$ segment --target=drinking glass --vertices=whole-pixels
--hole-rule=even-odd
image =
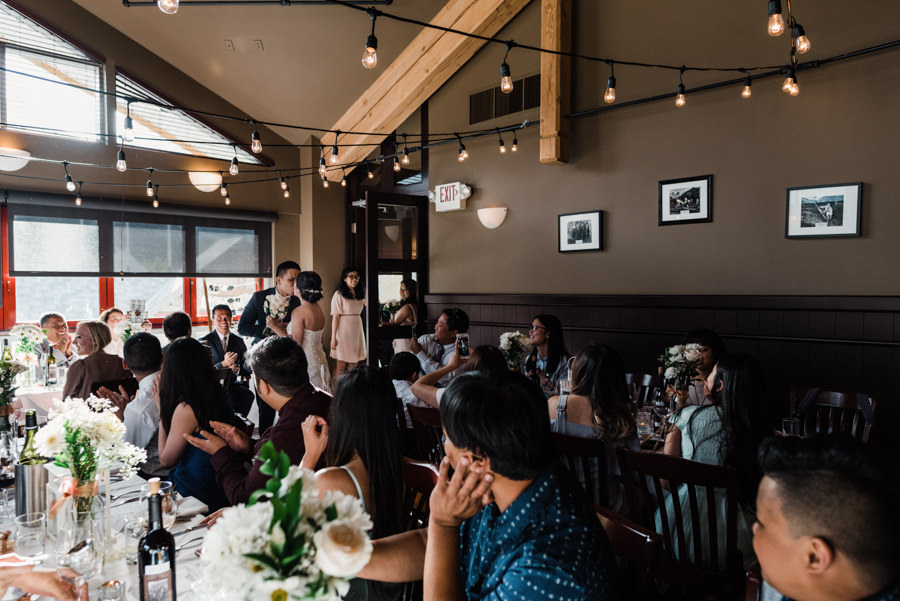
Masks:
[[[174,525],[177,514],[177,505],[175,501],[175,491],[172,483],[168,481],[161,481],[160,486],[159,493],[161,500],[163,527],[169,529]],[[149,521],[148,515],[149,483],[141,486],[140,499],[140,505],[143,510],[143,514],[142,518],[145,524]]]
[[[800,419],[797,417],[785,417],[782,421],[782,431],[784,435],[789,436],[800,436]]]
[[[638,411],[636,420],[639,439],[645,439],[651,437],[653,433],[653,420],[652,413],[648,411]]]
[[[136,511],[136,512],[130,516],[125,525],[125,560],[127,564],[132,565],[137,564],[138,558],[138,545],[140,539],[146,531],[148,523],[147,511]]]
[[[28,513],[16,517],[14,522],[15,536],[15,551],[18,555],[31,558],[38,565],[46,556],[47,528],[47,518],[44,512]]]

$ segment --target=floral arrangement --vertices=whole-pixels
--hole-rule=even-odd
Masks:
[[[134,333],[132,326],[131,320],[123,320],[117,324],[115,333],[118,338],[124,342],[128,340]]]
[[[702,346],[696,342],[683,345],[676,345],[665,349],[664,354],[659,356],[659,361],[663,367],[665,379],[673,384],[676,390],[687,390],[698,373],[697,368],[702,362]]]
[[[392,316],[399,310],[401,305],[399,300],[392,299],[386,302],[382,306],[382,311]]]
[[[327,492],[320,501],[315,485],[315,477],[312,471],[291,465],[287,454],[277,451],[269,441],[260,449],[261,471],[270,477],[265,489],[256,491],[245,505],[237,505],[226,510],[210,529],[205,539],[202,554],[204,581],[219,590],[235,593],[245,599],[262,599],[274,601],[325,599],[339,600],[349,589],[349,579],[368,563],[373,548],[366,531],[373,527],[359,500],[339,492]],[[256,502],[266,496],[269,502]]]
[[[506,332],[500,335],[500,349],[503,353],[506,359],[508,367],[512,370],[519,370],[528,345],[529,337],[518,331],[513,332]]]
[[[93,483],[100,462],[122,462],[121,475],[126,479],[135,474],[138,466],[146,460],[146,451],[128,443],[123,440],[126,429],[124,423],[116,417],[115,409],[109,400],[91,396],[86,399],[68,398],[63,401],[56,400],[48,413],[48,423],[35,434],[35,444],[37,452],[45,457],[55,457],[55,464],[69,469],[74,479],[81,485]],[[76,497],[76,503],[91,503],[91,498]]]
[[[264,302],[264,310],[265,314],[277,320],[281,320],[286,316],[290,301],[290,297],[281,295],[276,291],[275,293],[267,296]],[[270,328],[266,327],[263,331],[263,335],[267,336],[273,333]]]
[[[18,343],[15,349],[16,353],[28,357],[35,355],[35,346],[43,340],[44,334],[43,330],[35,324],[17,324],[10,330],[10,334],[18,338]]]
[[[17,360],[0,360],[0,407],[4,407],[9,405],[18,387],[12,385],[17,374],[25,372],[28,368],[26,364]]]

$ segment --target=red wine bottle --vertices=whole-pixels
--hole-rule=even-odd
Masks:
[[[150,491],[149,502],[149,530],[140,539],[138,547],[138,559],[140,594],[140,601],[176,601],[175,545],[173,535],[163,527],[162,516],[162,500],[159,494],[160,486],[159,478],[153,478],[148,481]]]

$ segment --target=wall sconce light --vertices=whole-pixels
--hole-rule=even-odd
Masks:
[[[399,239],[400,235],[400,226],[396,224],[393,224],[384,226],[385,234],[391,242],[395,242]]]
[[[506,217],[508,209],[505,207],[493,207],[489,208],[478,209],[477,214],[480,221],[483,226],[489,229],[494,229],[500,226],[504,221]]]
[[[220,173],[208,172],[189,172],[188,174],[190,182],[199,190],[202,192],[213,192],[220,189],[222,182],[222,176]]]
[[[6,147],[0,147],[0,170],[5,171],[16,171],[21,169],[27,165],[31,156],[29,152],[24,150]]]

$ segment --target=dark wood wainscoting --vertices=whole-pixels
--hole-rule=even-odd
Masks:
[[[427,294],[429,328],[446,307],[460,307],[470,316],[472,344],[498,344],[500,333],[516,329],[525,332],[535,314],[550,313],[557,315],[564,325],[567,345],[572,354],[592,342],[606,343],[620,351],[629,370],[656,373],[656,356],[668,345],[681,343],[686,332],[697,327],[711,328],[721,335],[729,352],[745,352],[761,361],[766,370],[771,397],[769,412],[774,423],[788,412],[788,391],[791,386],[813,386],[863,392],[879,396],[878,423],[881,431],[900,414],[895,397],[900,388],[900,297],[747,296],[622,296]]]

